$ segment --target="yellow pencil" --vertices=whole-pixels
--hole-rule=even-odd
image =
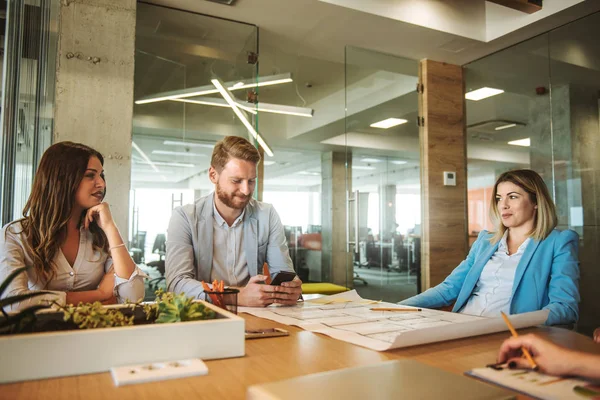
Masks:
[[[421,309],[419,308],[391,308],[381,307],[379,308],[370,308],[370,310],[375,311],[384,311],[403,312],[410,312],[421,311]]]
[[[539,369],[529,352],[525,347],[521,347],[521,349],[523,353],[528,360],[531,365],[532,369],[536,370]],[[501,312],[502,317],[507,325],[513,337],[518,337],[518,335],[516,331],[510,322],[508,318],[504,312]]]

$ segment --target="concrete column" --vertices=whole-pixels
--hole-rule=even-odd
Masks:
[[[347,177],[351,170],[351,159],[347,159],[349,164],[346,170],[346,154],[338,152],[324,152],[321,159],[322,189],[322,263],[321,278],[323,282],[330,282],[341,285],[352,286],[353,266],[352,261],[353,253],[347,252],[347,244],[346,231],[350,228],[353,233],[353,226],[347,228],[346,205],[346,182],[351,182],[351,177]]]
[[[107,180],[107,201],[111,206],[112,214],[124,238],[128,238],[128,217],[131,162],[131,149],[136,11],[136,0],[70,0],[60,2],[60,15],[54,115],[54,142],[67,141],[81,142],[96,149],[104,155]]]

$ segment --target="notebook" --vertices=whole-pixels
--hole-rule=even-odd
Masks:
[[[488,382],[496,384],[502,387],[511,389],[539,399],[549,400],[556,399],[576,399],[580,400],[600,398],[600,382],[596,383],[582,379],[550,376],[542,373],[531,370],[515,370],[504,368],[501,370],[497,370],[490,368],[479,368],[466,372],[466,374]]]
[[[470,400],[515,399],[514,395],[507,391],[463,376],[453,374],[427,365],[414,360],[398,360],[363,366],[312,374],[286,380],[251,386],[247,389],[247,400],[269,400],[284,399],[288,400],[325,399],[370,399],[459,399]]]

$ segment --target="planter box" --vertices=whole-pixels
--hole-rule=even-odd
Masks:
[[[23,334],[0,336],[0,383],[101,372],[107,371],[112,367],[199,357],[204,360],[245,356],[245,319],[203,301],[205,306],[214,310],[218,314],[218,319],[176,323],[158,324],[96,329]]]

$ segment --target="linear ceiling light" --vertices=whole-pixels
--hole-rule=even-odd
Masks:
[[[172,91],[160,93],[154,95],[142,97],[134,102],[137,104],[144,104],[199,96],[218,93],[219,91],[211,85],[206,85],[204,86],[196,87]],[[239,81],[223,83],[223,86],[228,88],[230,90],[238,90],[246,88],[267,86],[291,82],[293,82],[291,73],[283,73],[285,74],[272,75]]]
[[[407,163],[407,161],[399,160],[392,160],[391,163],[397,165],[402,165]]]
[[[229,104],[236,115],[245,126],[250,134],[255,138],[264,150],[266,154],[272,157],[273,153],[269,147],[260,135],[251,124],[235,102],[231,94],[224,86],[220,79],[212,79],[211,82],[227,102]]]
[[[508,142],[509,145],[513,145],[526,147],[530,147],[530,138],[526,138],[524,139],[523,139],[511,141]]]
[[[230,106],[224,99],[220,98],[215,98],[205,97],[200,100],[192,99],[172,99],[171,101],[190,103],[204,105],[208,105],[227,108],[230,108]],[[245,110],[253,114],[257,114],[256,110],[249,107],[246,108],[238,103],[238,105]]]
[[[155,171],[160,173],[160,171],[158,168],[150,159],[141,149],[136,143],[132,141],[132,145],[135,149],[140,155],[148,164],[152,166],[152,167]]]
[[[505,90],[486,87],[482,87],[482,88],[475,90],[469,92],[465,94],[465,98],[470,100],[477,101],[493,96],[500,94]]]
[[[185,152],[176,151],[164,150],[153,150],[151,154],[168,155],[184,156],[195,157],[206,157],[206,155],[204,154]]]
[[[214,148],[214,144],[204,143],[189,142],[181,141],[166,140],[162,142],[165,145],[177,146],[192,147],[210,148],[210,149]]]
[[[518,126],[517,125],[516,123],[510,123],[501,126],[495,127],[496,132],[497,131],[507,129],[514,127]]]
[[[257,105],[248,105],[252,103],[242,103],[238,101],[237,103],[239,107],[249,112],[256,113],[256,111],[272,113],[279,114],[291,115],[305,117],[312,117],[314,110],[310,108],[307,108],[291,106],[259,102]]]
[[[409,122],[405,119],[393,118],[389,118],[372,124],[371,123],[370,127],[385,129],[391,128],[391,127],[403,124]]]
[[[370,166],[358,166],[354,165],[353,164],[352,169],[359,170],[374,170],[377,168]]]
[[[306,117],[312,117],[314,110],[310,108],[307,108],[266,103],[259,103],[255,105],[251,103],[245,103],[234,98],[238,107],[253,114],[257,114],[257,111],[264,112],[297,116]],[[198,99],[172,99],[171,101],[190,103],[204,105],[208,105],[220,107],[230,107],[228,103],[222,98],[202,97]]]

